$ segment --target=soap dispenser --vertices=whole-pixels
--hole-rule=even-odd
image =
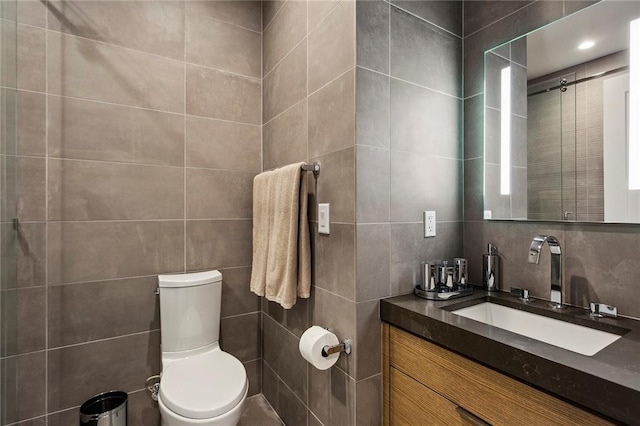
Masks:
[[[489,243],[488,246],[488,250],[487,254],[483,255],[483,288],[488,291],[497,291],[500,289],[499,270],[499,257],[497,253],[497,248],[493,244]]]

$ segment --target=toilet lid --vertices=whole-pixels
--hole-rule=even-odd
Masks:
[[[247,385],[246,371],[242,363],[234,357],[222,351],[216,351],[172,362],[162,373],[160,392],[160,397],[167,408],[182,416],[195,419],[204,419],[219,416],[229,411],[239,403],[244,396]]]

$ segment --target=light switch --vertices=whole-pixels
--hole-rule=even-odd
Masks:
[[[319,203],[318,206],[318,232],[321,234],[330,234],[330,203]]]

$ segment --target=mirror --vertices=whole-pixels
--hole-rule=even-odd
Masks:
[[[640,222],[640,2],[605,0],[542,28],[485,52],[484,145],[484,201],[485,219],[636,223]]]

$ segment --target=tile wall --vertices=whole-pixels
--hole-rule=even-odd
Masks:
[[[477,282],[481,280],[481,261],[488,242],[496,244],[501,254],[503,276],[502,280],[507,290],[509,286],[529,288],[534,296],[549,299],[549,255],[542,254],[540,265],[527,264],[526,258],[531,239],[538,234],[552,234],[560,239],[564,256],[564,297],[569,303],[585,306],[592,300],[617,306],[621,314],[640,318],[640,289],[637,278],[640,273],[640,262],[636,255],[640,247],[640,227],[633,225],[493,221],[482,221],[483,205],[482,192],[483,150],[482,129],[483,83],[482,60],[485,51],[510,40],[517,36],[549,23],[594,3],[593,1],[538,1],[532,2],[464,1],[464,107],[465,113],[464,146],[464,241],[465,257],[470,261],[470,278]]]
[[[356,333],[355,276],[355,193],[356,169],[355,126],[355,17],[356,7],[354,1],[264,1],[263,6],[263,144],[264,168],[269,169],[298,161],[321,162],[320,177],[311,184],[310,216],[312,234],[313,286],[311,299],[299,299],[293,309],[285,310],[275,303],[263,301],[263,393],[286,424],[354,424],[356,412],[356,369],[355,354],[359,352]],[[329,327],[340,337],[349,337],[354,340],[354,355],[341,358],[338,364],[329,370],[320,371],[310,366],[301,356],[298,349],[300,336],[312,323]],[[331,203],[331,235],[317,235],[316,209],[317,202]]]
[[[264,2],[264,110],[263,144],[265,170],[295,161],[319,161],[323,167],[313,192],[313,202],[331,202],[331,235],[317,235],[314,209],[310,212],[314,234],[314,287],[311,300],[300,300],[294,309],[286,312],[273,303],[263,303],[264,350],[263,392],[287,424],[379,424],[381,420],[381,363],[378,306],[379,298],[410,292],[415,284],[420,260],[433,257],[452,258],[462,254],[462,78],[461,2],[309,1]],[[353,338],[354,352],[328,371],[320,371],[307,365],[297,351],[300,335],[313,323],[332,328],[339,336]],[[438,217],[438,237],[425,240],[422,233],[422,210],[436,210]]]
[[[3,35],[17,34],[17,82],[3,81],[2,98],[17,98],[17,146],[4,149],[2,160],[14,168],[3,173],[3,188],[13,188],[18,197],[12,204],[11,193],[4,192],[2,219],[2,261],[0,373],[3,384],[0,397],[0,424],[77,424],[77,407],[90,396],[112,388],[130,392],[130,425],[158,425],[158,411],[143,389],[145,378],[160,371],[160,328],[156,274],[218,268],[223,274],[222,347],[245,363],[251,384],[250,394],[261,393],[262,361],[260,300],[248,292],[251,260],[252,177],[262,169],[261,136],[262,114],[262,11],[260,2],[138,1],[24,1],[18,1],[14,16],[0,22]],[[21,222],[16,232],[10,222],[16,216]]]

